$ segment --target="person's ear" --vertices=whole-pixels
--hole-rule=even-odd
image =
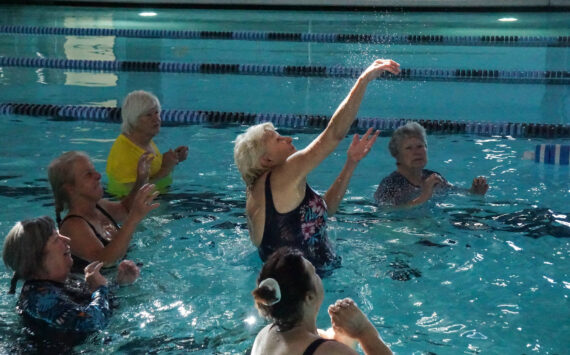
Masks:
[[[268,168],[272,166],[272,161],[268,155],[266,154],[264,154],[260,159],[261,166],[265,168]]]

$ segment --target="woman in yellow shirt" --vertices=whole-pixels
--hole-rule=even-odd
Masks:
[[[151,154],[152,158],[150,165],[150,182],[155,184],[159,191],[165,190],[172,182],[172,172],[178,163],[186,160],[188,153],[188,146],[179,146],[175,150],[170,149],[162,155],[152,139],[159,133],[161,124],[160,112],[161,108],[160,103],[156,96],[148,92],[140,90],[129,93],[123,102],[121,134],[116,139],[110,151],[107,161],[106,171],[108,176],[108,191],[112,194],[120,197],[128,194],[136,180],[137,172],[137,165],[140,157],[147,152]]]

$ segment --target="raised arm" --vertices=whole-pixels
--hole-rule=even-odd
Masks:
[[[158,207],[159,203],[151,203],[158,194],[154,191],[154,185],[150,184],[145,184],[137,193],[134,199],[130,210],[121,228],[112,235],[110,242],[105,246],[100,242],[89,225],[82,218],[68,218],[61,227],[62,234],[66,235],[71,239],[70,244],[73,254],[78,256],[88,261],[98,260],[107,265],[113,264],[125,255],[133,235],[139,222],[152,210]],[[107,207],[111,204],[117,204],[119,203],[101,199],[100,203],[102,207],[110,211]]]
[[[357,306],[349,297],[342,300],[338,300],[335,304],[330,306],[328,310],[333,328],[335,332],[357,340],[360,344],[366,355],[391,355],[393,351],[384,343],[379,334],[372,324]]]
[[[369,83],[380,76],[382,72],[387,71],[397,75],[400,71],[399,64],[391,60],[380,59],[373,62],[359,77],[346,98],[343,100],[333,115],[324,131],[304,149],[294,154],[288,159],[286,163],[289,167],[285,170],[291,173],[291,179],[303,179],[332,152],[346,135],[355,118]]]
[[[344,196],[350,180],[356,167],[360,161],[362,159],[367,155],[379,134],[378,130],[372,135],[373,128],[370,128],[360,139],[357,133],[354,136],[352,142],[348,150],[346,163],[338,176],[325,194],[324,198],[327,204],[327,212],[329,216],[333,215],[336,212],[341,201]]]

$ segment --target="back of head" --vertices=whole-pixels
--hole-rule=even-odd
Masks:
[[[43,260],[43,250],[49,238],[54,232],[56,228],[53,220],[46,216],[25,220],[16,223],[5,238],[3,249],[3,258],[5,265],[14,270],[18,277],[24,279],[30,279],[41,269]]]
[[[155,109],[160,112],[161,108],[160,103],[157,97],[151,93],[141,90],[131,92],[127,95],[123,102],[121,111],[122,119],[121,132],[124,134],[131,134],[138,123],[139,116],[146,114]]]
[[[57,219],[58,225],[61,221],[60,214],[67,207],[69,207],[69,197],[67,192],[64,187],[65,183],[74,184],[73,165],[76,160],[80,158],[90,159],[86,153],[78,151],[69,151],[54,159],[48,166],[48,179],[50,183],[54,197],[55,203],[56,221]]]
[[[264,140],[266,131],[275,131],[275,128],[271,122],[266,122],[248,128],[245,133],[238,135],[235,141],[234,152],[234,160],[246,184],[246,186],[251,186],[260,175],[262,175],[265,170],[261,165],[260,159],[265,152],[265,147]]]
[[[287,247],[283,247],[274,252],[268,259],[264,265],[257,280],[258,287],[251,293],[254,297],[256,306],[263,316],[272,320],[274,324],[278,326],[280,331],[284,331],[290,329],[303,319],[302,308],[302,304],[308,292],[314,289],[310,273],[306,270],[304,259],[302,253],[298,250]],[[279,286],[276,287],[264,281],[270,279],[274,279]]]
[[[427,148],[427,139],[426,135],[425,130],[421,125],[416,122],[410,122],[396,129],[393,133],[388,146],[391,154],[395,158],[397,158],[399,151],[400,146],[403,141],[411,137],[419,138],[425,145]]]

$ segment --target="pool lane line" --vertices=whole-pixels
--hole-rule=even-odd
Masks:
[[[130,38],[190,39],[225,40],[272,41],[303,42],[330,43],[352,43],[414,45],[442,45],[485,46],[536,47],[570,47],[570,36],[530,36],[508,35],[479,35],[461,36],[405,34],[399,35],[363,34],[317,33],[289,32],[231,31],[201,31],[179,30],[141,29],[78,28],[26,26],[20,25],[1,25],[0,33],[50,35],[89,36],[110,36]]]
[[[86,60],[54,59],[44,58],[0,57],[0,67],[21,67],[67,69],[71,70],[117,72],[117,71],[134,72],[191,73],[277,76],[358,78],[365,68],[337,66],[303,66],[281,65],[249,64],[194,63],[186,62],[132,61],[108,61]],[[524,71],[481,69],[445,69],[423,68],[401,68],[401,73],[397,76],[384,71],[378,79],[395,80],[426,81],[453,81],[491,83],[545,84],[565,85],[570,84],[570,71]]]
[[[352,130],[365,131],[368,127],[390,132],[412,120],[419,123],[430,133],[449,134],[470,134],[486,136],[534,137],[541,138],[570,138],[570,124],[553,124],[498,122],[481,122],[399,118],[396,119],[372,118],[361,117],[356,119],[352,126]],[[325,115],[303,114],[259,113],[165,109],[160,112],[163,125],[170,126],[191,125],[196,124],[219,125],[237,124],[242,125],[252,125],[264,122],[273,122],[276,126],[294,129],[317,128],[322,129],[326,127],[330,117]],[[0,107],[0,115],[18,115],[47,117],[57,120],[80,120],[115,123],[121,123],[121,109],[113,107],[19,103],[2,103]]]

